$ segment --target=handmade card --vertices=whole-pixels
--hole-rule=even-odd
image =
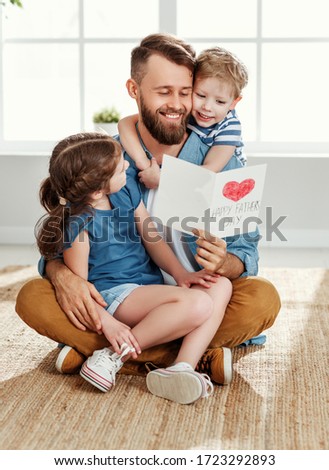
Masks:
[[[190,234],[194,228],[202,229],[220,238],[253,231],[259,221],[258,217],[266,170],[266,165],[249,166],[219,173],[215,173],[200,166],[170,156],[164,155],[158,192],[154,204],[153,214],[164,225]]]

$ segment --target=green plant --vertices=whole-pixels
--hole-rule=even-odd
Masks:
[[[111,108],[103,108],[101,111],[94,113],[93,118],[93,122],[96,123],[115,123],[119,122],[120,118],[120,113],[116,110],[115,106]]]
[[[21,8],[23,7],[22,2],[19,0],[10,0],[10,3],[14,5],[16,5]],[[2,0],[1,2],[0,0],[0,4],[4,6],[6,5],[6,0]]]

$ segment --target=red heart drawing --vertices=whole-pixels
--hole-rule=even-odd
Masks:
[[[255,180],[251,179],[247,179],[245,180],[244,180],[240,183],[233,181],[226,183],[224,187],[222,192],[224,196],[225,197],[236,202],[244,197],[252,191],[255,185]]]

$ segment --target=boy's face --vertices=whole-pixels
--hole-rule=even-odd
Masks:
[[[209,127],[223,120],[229,111],[233,109],[241,97],[235,99],[233,96],[232,88],[228,83],[224,82],[219,79],[214,77],[208,78],[196,78],[195,81],[193,91],[193,100],[192,115],[195,119],[198,125],[202,127]]]

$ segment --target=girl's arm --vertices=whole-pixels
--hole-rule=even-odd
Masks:
[[[232,156],[234,152],[236,147],[229,145],[213,145],[207,153],[206,157],[202,166],[208,169],[217,173],[221,171],[225,166],[228,162]]]
[[[133,116],[128,116],[120,120],[118,124],[118,128],[121,142],[124,148],[128,154],[134,161],[138,169],[144,170],[150,166],[150,162],[145,153],[142,147],[136,131],[136,124],[138,120],[138,115],[131,115]]]
[[[64,251],[63,256],[64,262],[69,269],[75,274],[86,280],[88,279],[88,260],[90,248],[89,241],[88,233],[86,231],[82,231],[75,239],[71,247]]]
[[[101,324],[101,330],[112,346],[115,352],[120,353],[120,346],[122,343],[126,343],[135,348],[138,354],[141,353],[141,350],[137,341],[131,332],[131,328],[128,326],[117,320],[112,316],[108,314],[104,308],[98,305],[96,307]],[[77,275],[87,280],[88,276],[88,260],[90,248],[88,233],[84,230],[75,239],[71,247],[64,251],[63,255],[65,264]],[[133,352],[132,357],[136,359],[137,358],[137,354]]]
[[[153,222],[142,201],[135,211],[135,220],[139,234],[148,253],[155,263],[158,266],[173,277],[178,285],[184,287],[189,287],[194,284],[198,284],[206,287],[210,287],[209,282],[216,282],[218,275],[215,275],[208,273],[204,270],[192,273],[185,270],[171,249],[163,240],[159,234],[154,223]]]
[[[65,312],[72,323],[79,329],[86,330],[86,325],[90,330],[95,330],[95,325],[97,331],[101,332],[102,326],[97,309],[96,303],[91,296],[86,296],[83,292],[81,283],[83,278],[86,282],[88,278],[88,260],[90,247],[88,233],[83,230],[76,238],[73,242],[71,247],[64,251],[63,255],[63,259],[66,267],[77,276],[73,278],[74,281],[80,279],[81,281],[78,287],[78,291],[76,287],[77,283],[73,282],[69,285],[73,293],[73,300],[69,300]],[[97,292],[94,286],[90,283],[90,290]],[[79,298],[79,305],[74,299],[78,296]],[[102,305],[103,307],[107,304],[102,300]]]

